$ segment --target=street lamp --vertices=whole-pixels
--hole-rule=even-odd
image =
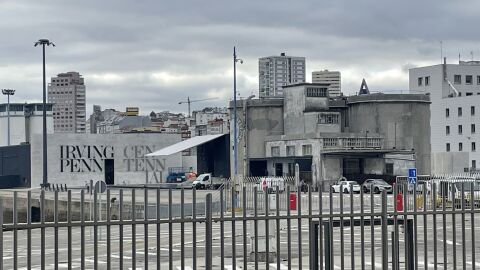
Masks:
[[[236,181],[238,170],[238,159],[237,152],[238,154],[237,143],[237,101],[236,80],[236,65],[238,61],[242,65],[244,60],[237,58],[236,52],[236,48],[234,45],[233,52],[233,69],[234,75],[234,94],[233,92],[234,100],[234,105],[233,103],[234,109],[234,172],[233,179],[234,179],[232,187],[232,197],[233,195],[235,199],[234,201],[236,202],[236,189],[237,179]],[[236,208],[236,204],[234,207]]]
[[[2,93],[3,95],[7,95],[7,145],[10,146],[10,98],[11,94],[13,96],[15,92],[15,90],[11,89],[2,89]]]
[[[47,134],[46,111],[46,82],[45,59],[45,46],[49,46],[51,45],[55,48],[55,44],[47,39],[39,39],[34,45],[35,47],[39,45],[41,45],[43,50],[43,107],[42,105],[43,113],[43,180],[41,186],[43,188],[48,188],[49,186],[47,179]]]

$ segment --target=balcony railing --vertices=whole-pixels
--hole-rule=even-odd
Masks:
[[[358,137],[354,138],[348,137],[344,138],[340,138],[322,138],[322,145],[323,149],[380,149],[384,148],[384,138],[376,138]]]

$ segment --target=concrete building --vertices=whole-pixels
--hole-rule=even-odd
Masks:
[[[324,70],[322,71],[316,71],[312,72],[312,83],[314,83],[329,84],[328,88],[329,96],[332,97],[337,97],[342,95],[341,88],[341,73],[338,71],[334,71]]]
[[[18,145],[24,143],[30,143],[31,139],[34,134],[42,134],[43,130],[43,105],[40,103],[33,103],[29,104],[25,103],[10,103],[10,133],[11,145]],[[8,141],[7,137],[8,131],[7,108],[7,104],[0,104],[0,146],[4,146],[8,145]],[[52,104],[47,104],[47,133],[53,133],[54,129],[53,128]]]
[[[379,94],[334,98],[328,96],[328,84],[317,84],[303,83],[284,87],[284,99],[267,99],[251,100],[247,105],[247,113],[245,118],[242,102],[238,104],[239,154],[238,158],[239,174],[254,176],[290,176],[295,174],[295,164],[299,165],[300,177],[308,182],[319,183],[323,181],[334,181],[343,176],[361,182],[368,177],[380,177],[393,182],[395,175],[406,175],[409,168],[417,167],[419,173],[430,174],[430,130],[428,126],[430,115],[428,95],[404,95]]]
[[[158,157],[145,157],[145,155],[181,141],[181,134],[162,134],[158,133],[148,134],[63,134],[55,133],[48,136],[48,182],[55,184],[67,184],[67,186],[83,186],[91,179],[95,181],[104,180],[109,185],[160,183],[165,181],[170,168],[184,168],[186,172],[191,169],[196,172],[196,157],[182,157],[181,153]],[[38,187],[42,180],[42,135],[34,135],[31,142],[31,187]]]
[[[411,92],[422,92],[431,96],[431,118],[430,123],[431,131],[432,173],[456,173],[474,171],[478,170],[480,159],[480,154],[476,149],[480,141],[480,61],[461,61],[457,64],[447,64],[445,59],[443,64],[409,69],[409,84]]]
[[[259,98],[274,97],[282,97],[283,93],[282,88],[287,85],[292,84],[301,83],[306,81],[306,63],[304,57],[300,57],[286,56],[284,52],[279,56],[274,56],[264,57],[259,59]]]
[[[228,124],[229,122],[229,116],[227,108],[205,108],[200,111],[194,111],[193,116],[195,120],[195,136],[208,135],[221,134],[225,134],[229,132]]]
[[[54,130],[59,133],[86,133],[86,90],[84,80],[84,78],[77,72],[58,73],[57,77],[52,77],[51,82],[48,86],[48,102],[53,104]]]

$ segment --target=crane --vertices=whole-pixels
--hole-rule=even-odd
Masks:
[[[191,117],[191,103],[205,101],[210,100],[214,100],[218,98],[210,98],[194,100],[190,100],[190,99],[188,96],[186,101],[181,101],[177,104],[183,104],[187,103],[188,105],[188,117]]]

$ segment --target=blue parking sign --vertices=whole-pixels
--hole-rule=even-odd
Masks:
[[[416,168],[410,168],[409,171],[408,179],[410,184],[415,184],[417,181],[417,172]]]

